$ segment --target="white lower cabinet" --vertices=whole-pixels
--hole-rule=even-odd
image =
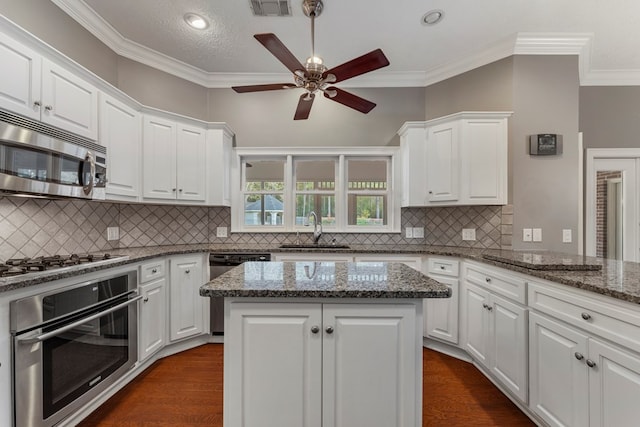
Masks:
[[[225,333],[225,392],[224,425],[231,427],[331,427],[335,426],[400,427],[421,426],[421,348],[418,338],[417,323],[419,319],[417,304],[402,303],[386,304],[276,302],[246,302],[239,300],[227,300],[225,306],[227,321]]]
[[[425,337],[433,338],[453,344],[458,344],[459,286],[459,261],[455,259],[430,257],[426,259],[425,274],[437,281],[447,286],[451,291],[451,297],[444,299],[424,299],[424,330],[423,332]]]
[[[177,256],[169,258],[170,280],[170,302],[169,307],[170,323],[170,340],[173,341],[205,333],[206,318],[207,311],[205,303],[209,302],[207,298],[202,298],[199,294],[199,288],[208,280],[203,269],[204,261],[204,255],[188,255],[184,256]]]
[[[159,350],[165,345],[166,339],[166,281],[164,277],[150,283],[140,286],[140,293],[143,297],[140,308],[139,342],[138,351],[140,361],[144,360]]]
[[[590,337],[585,333],[564,323],[536,313],[530,313],[530,382],[531,386],[530,409],[551,426],[582,426],[615,427],[636,426],[640,417],[640,406],[637,401],[640,394],[640,356],[620,349],[615,346]]]

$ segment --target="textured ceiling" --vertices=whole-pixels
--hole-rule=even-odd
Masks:
[[[583,66],[590,71],[628,76],[640,72],[640,2],[636,0],[455,0],[324,0],[324,12],[316,21],[316,51],[330,68],[380,47],[391,62],[390,66],[374,73],[436,72],[470,57],[478,57],[516,39],[517,33],[530,33],[542,35],[583,34],[588,36],[589,41],[583,53]],[[112,27],[124,40],[148,48],[208,73],[283,73],[287,70],[251,36],[256,33],[274,32],[302,62],[310,54],[310,20],[301,12],[301,1],[291,0],[292,17],[254,17],[248,0],[52,0],[59,5],[84,8],[79,21],[96,14]],[[182,17],[187,11],[204,15],[211,23],[208,29],[200,31],[186,27]],[[430,9],[441,9],[446,13],[443,21],[434,26],[421,25],[421,16]],[[549,53],[555,52],[556,44],[549,45]]]

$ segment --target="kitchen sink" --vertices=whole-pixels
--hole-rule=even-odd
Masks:
[[[279,248],[284,249],[349,249],[350,247],[349,245],[331,244],[284,244],[279,246]]]

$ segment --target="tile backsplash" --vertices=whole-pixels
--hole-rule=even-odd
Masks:
[[[119,248],[181,244],[232,244],[245,246],[258,245],[273,245],[295,242],[296,233],[231,233],[225,238],[216,237],[216,227],[231,227],[230,208],[110,203],[78,200],[54,200],[8,196],[0,196],[0,261],[12,258],[45,255],[108,251]],[[339,244],[386,245],[436,245],[499,249],[511,249],[511,228],[513,212],[511,206],[474,206],[470,207],[425,208],[403,208],[401,217],[402,233],[325,233],[322,240],[330,242],[334,237]],[[424,238],[405,238],[405,227],[424,227]],[[476,228],[476,241],[462,241],[461,232],[462,228]],[[115,241],[107,241],[107,227],[120,227],[120,239]],[[310,240],[312,233],[301,233],[300,240],[304,242]]]

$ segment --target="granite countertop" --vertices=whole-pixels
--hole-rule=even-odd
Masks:
[[[452,295],[448,287],[401,263],[385,262],[334,262],[320,261],[318,262],[247,262],[227,272],[204,285],[200,289],[200,295],[210,297],[275,297],[356,298],[447,298]]]

